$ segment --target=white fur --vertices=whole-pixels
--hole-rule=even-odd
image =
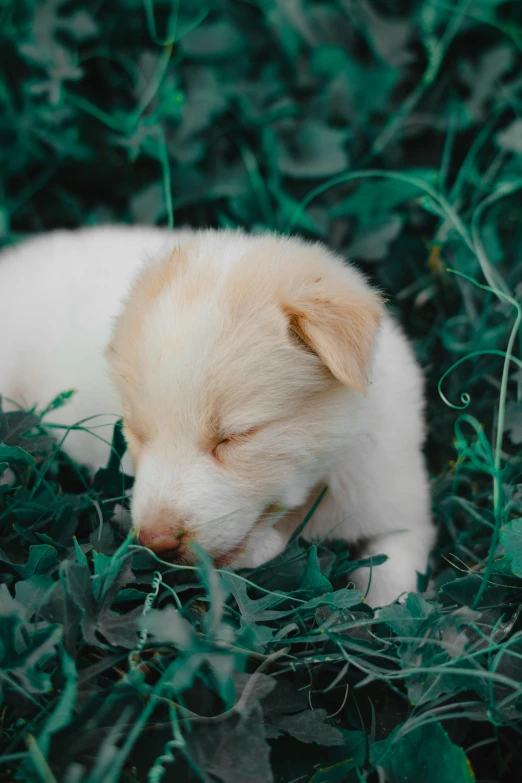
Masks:
[[[267,275],[276,280],[285,263],[299,269],[299,257],[310,251],[296,240],[250,237],[234,232],[173,232],[152,228],[108,227],[69,232],[60,231],[23,243],[0,256],[0,311],[10,333],[0,343],[0,392],[20,404],[45,406],[57,393],[74,387],[79,391],[66,406],[49,414],[48,420],[66,425],[107,413],[96,433],[109,440],[114,419],[124,414],[140,420],[147,430],[147,441],[139,450],[132,510],[134,524],[145,530],[154,525],[165,507],[215,558],[226,554],[247,539],[246,551],[232,562],[235,567],[261,564],[283,550],[289,534],[276,513],[259,522],[270,503],[290,510],[303,505],[318,482],[327,483],[329,489],[305,533],[312,538],[341,537],[348,542],[367,539],[365,555],[387,553],[389,560],[373,570],[367,601],[376,606],[391,602],[402,592],[416,590],[416,571],[424,572],[435,532],[430,519],[428,482],[422,451],[424,438],[422,377],[406,338],[388,315],[383,318],[373,354],[371,379],[366,396],[340,383],[325,385],[323,368],[317,358],[289,341],[285,317],[262,292],[249,302],[248,312],[230,315],[226,289],[242,264],[248,272],[249,253],[266,253]],[[141,332],[132,342],[132,358],[126,358],[134,379],[131,391],[121,381],[118,395],[102,355],[124,298],[143,262],[163,257],[178,245],[188,248],[187,280],[201,289],[201,295],[189,296],[177,278],[167,285],[146,313],[137,313]],[[200,447],[196,434],[213,405],[227,434],[240,434],[260,425],[254,437],[229,447],[221,461]],[[74,431],[67,435],[64,446],[74,458],[95,468],[107,462],[108,446],[91,434]],[[368,286],[358,273],[323,250],[317,250],[317,266],[364,293]],[[370,576],[360,569],[353,577],[364,592]]]

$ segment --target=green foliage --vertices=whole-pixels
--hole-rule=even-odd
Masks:
[[[424,592],[374,613],[348,579],[362,563],[339,542],[310,546],[296,536],[282,556],[252,573],[217,572],[202,550],[196,569],[161,563],[127,536],[129,478],[119,470],[125,443],[117,426],[106,468],[91,477],[56,448],[53,412],[74,393],[66,390],[44,409],[0,413],[0,781],[99,783],[171,780],[236,783],[350,783],[511,782],[519,774],[522,719],[522,481],[522,365],[520,358],[522,275],[522,15],[519,3],[508,0],[204,0],[120,0],[116,2],[57,0],[0,0],[0,135],[0,241],[5,245],[42,230],[112,221],[293,231],[325,242],[354,259],[384,290],[414,343],[427,377],[429,440],[434,512],[440,532],[430,581],[419,579]],[[16,331],[16,324],[3,324],[2,340]]]
[[[447,735],[438,722],[405,732],[403,728],[393,732],[389,738],[380,742],[374,743],[372,750],[376,764],[385,770],[391,783],[408,783],[421,780],[427,783],[435,783],[442,780],[450,780],[456,783],[472,783],[475,778],[468,760],[462,750],[451,743]]]

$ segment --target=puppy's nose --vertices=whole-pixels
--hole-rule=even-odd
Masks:
[[[147,529],[139,531],[139,543],[146,547],[163,559],[174,558],[179,557],[184,546],[183,545],[184,532],[171,530],[156,530]]]
[[[182,550],[186,548],[186,542],[184,538],[186,533],[184,516],[167,506],[151,509],[147,515],[136,521],[139,529],[139,540],[142,545],[149,548],[162,559],[175,559],[181,556]]]

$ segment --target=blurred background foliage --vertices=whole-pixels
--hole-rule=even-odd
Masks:
[[[117,469],[123,442],[116,429],[113,459],[92,479],[56,451],[40,411],[0,415],[0,521],[2,532],[0,610],[1,780],[83,783],[173,780],[235,783],[361,781],[448,783],[513,781],[521,764],[522,630],[519,612],[522,565],[522,367],[519,347],[522,282],[522,3],[493,0],[0,0],[0,240],[5,246],[42,230],[114,222],[225,227],[293,232],[326,242],[359,264],[390,298],[390,305],[413,338],[427,377],[430,464],[439,540],[431,589],[374,615],[356,591],[343,588],[357,564],[339,545],[315,548],[297,541],[275,565],[241,577],[217,576],[204,557],[190,584],[127,540],[119,522],[129,481]],[[16,324],[2,324],[2,340],[16,331]]]

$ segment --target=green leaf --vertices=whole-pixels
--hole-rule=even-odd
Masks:
[[[182,44],[183,51],[187,56],[199,59],[212,58],[233,58],[245,43],[235,27],[227,20],[214,23],[208,22],[201,25],[184,37]]]
[[[22,606],[27,607],[29,613],[27,619],[31,619],[31,613],[39,613],[41,605],[44,599],[49,593],[55,583],[53,579],[50,575],[44,573],[34,575],[27,579],[17,582],[15,586],[15,596],[18,603]]]
[[[110,572],[113,564],[113,558],[102,553],[98,553],[94,548],[92,553],[93,557],[94,571],[95,576],[102,576]],[[96,593],[96,586],[101,584],[101,580],[95,581],[95,595]],[[84,563],[79,563],[83,565],[86,563],[86,559]]]
[[[406,598],[405,602],[401,604],[397,603],[381,608],[378,616],[379,622],[383,622],[390,626],[397,635],[409,637],[413,636],[424,637],[426,628],[430,626],[430,621],[438,616],[434,605],[423,599],[420,595],[409,593]]]
[[[48,435],[43,435],[36,432],[37,429],[41,427],[41,422],[39,417],[32,413],[16,410],[18,411],[0,412],[0,442],[8,446],[18,446],[30,454],[47,455],[52,449],[54,440]]]
[[[360,731],[345,731],[343,734],[347,757],[342,761],[326,766],[320,766],[311,779],[309,783],[338,783],[343,780],[346,774],[350,771],[358,767],[363,765],[366,757],[367,741],[365,734]]]
[[[363,227],[357,231],[348,251],[350,256],[354,258],[361,258],[367,261],[378,261],[386,257],[389,251],[390,244],[396,239],[400,233],[403,223],[400,216],[392,214],[373,225]]]
[[[133,578],[129,563],[129,555],[128,551],[129,547],[134,540],[134,530],[131,530],[123,543],[111,557],[101,554],[93,550],[93,558],[95,573],[92,581],[93,585],[93,593],[97,601],[102,604],[107,604],[114,599],[122,583],[127,582],[131,582]]]
[[[466,101],[466,106],[469,113],[480,121],[486,120],[486,107],[495,96],[495,91],[499,89],[502,79],[513,66],[514,52],[510,46],[502,44],[494,48],[489,49],[481,55],[478,63],[471,64],[467,61],[462,62],[460,66],[461,77],[471,92]]]
[[[360,604],[363,600],[363,595],[359,590],[352,588],[346,588],[333,592],[327,592],[312,599],[305,603],[301,608],[301,612],[316,608],[323,605],[328,606],[334,609],[347,609]]]
[[[45,666],[56,654],[56,649],[61,637],[61,630],[58,626],[47,623],[32,624],[24,622],[22,618],[28,614],[27,610],[11,597],[6,585],[0,585],[0,672],[10,676],[27,692],[41,694],[50,692],[51,686],[51,676]]]
[[[111,609],[123,584],[132,583],[133,577],[126,555],[132,536],[130,535],[111,558],[104,557],[97,560],[99,572],[92,577],[87,566],[83,566],[69,560],[61,564],[61,583],[56,589],[56,595],[52,596],[51,609],[53,616],[72,614],[75,624],[77,620],[77,613],[70,605],[71,601],[81,612],[80,621],[85,639],[88,643],[98,646],[106,643],[132,649],[138,642],[138,630],[137,619],[142,613],[142,607],[120,614]]]
[[[505,423],[505,428],[509,435],[511,442],[516,445],[522,444],[522,404],[518,402],[509,401],[506,406]]]
[[[46,406],[41,415],[41,419],[48,413],[62,407],[77,393],[76,390],[72,389],[61,393],[58,395]]]
[[[420,781],[424,783],[473,783],[475,779],[470,763],[463,750],[452,743],[442,726],[437,723],[430,723],[408,732],[407,725],[396,728],[387,739],[372,743],[370,756],[372,763],[383,769],[390,783],[410,783]]]
[[[348,135],[346,131],[330,128],[312,120],[280,136],[278,161],[280,169],[284,174],[297,179],[317,178],[330,176],[348,168],[349,160],[345,147],[345,143]]]
[[[314,743],[327,746],[343,745],[345,741],[343,733],[336,728],[325,723],[326,711],[321,709],[308,709],[294,715],[288,715],[282,716],[278,719],[276,724],[277,728],[291,735],[301,742],[308,743]]]
[[[26,564],[20,571],[22,578],[27,579],[36,574],[52,573],[59,565],[57,553],[55,548],[48,545],[38,545],[30,547],[28,560]]]
[[[318,238],[324,238],[326,231],[326,227],[311,214],[302,210],[298,201],[282,191],[277,190],[276,195],[279,207],[278,214],[278,225],[282,226],[295,225],[295,229],[303,231],[311,234]],[[299,215],[298,221],[294,224],[294,215]]]
[[[76,536],[73,536],[73,542],[76,556],[76,560],[79,565],[86,566],[87,564],[87,559],[78,542]]]
[[[516,119],[504,130],[497,133],[496,138],[498,146],[502,149],[519,154],[522,154],[522,119]]]
[[[188,735],[189,746],[193,747],[195,753],[202,761],[204,770],[225,783],[270,783],[274,780],[269,761],[270,749],[265,739],[261,707],[258,704],[234,725],[227,723],[220,723],[192,733]]]
[[[500,531],[500,539],[506,555],[511,559],[511,569],[515,576],[522,576],[522,518],[517,518],[504,524]]]
[[[318,561],[317,554],[317,547],[313,544],[308,551],[307,563],[306,568],[301,586],[301,590],[305,591],[315,596],[327,593],[331,593],[333,589],[329,581],[321,572]]]
[[[280,595],[294,592],[300,589],[307,565],[307,550],[301,541],[296,541],[286,547],[282,553],[267,564],[249,573],[248,577],[253,583]]]
[[[164,217],[166,210],[164,191],[163,185],[159,183],[155,183],[135,194],[131,202],[131,210],[133,218],[136,223],[149,224],[154,224],[158,223],[160,219]]]
[[[336,76],[349,62],[349,58],[346,52],[342,47],[321,45],[314,48],[311,54],[311,67],[314,73],[322,77],[330,78]]]
[[[95,490],[102,495],[108,497],[119,497],[124,495],[126,491],[132,487],[133,482],[133,478],[124,474],[121,468],[121,462],[127,448],[122,428],[122,422],[118,421],[114,427],[110,454],[107,466],[106,468],[101,468],[96,472],[93,485]]]
[[[397,181],[385,178],[381,180],[371,179],[364,181],[351,195],[336,206],[331,212],[333,217],[357,217],[362,224],[366,224],[380,216],[387,215],[398,207],[414,199],[419,199],[423,196],[423,192],[416,183]],[[405,172],[415,178],[424,180],[429,185],[435,184],[437,177],[437,172],[432,169],[412,169]]]
[[[217,637],[221,628],[223,611],[228,592],[225,588],[227,582],[222,580],[219,573],[214,566],[213,562],[209,555],[199,546],[194,542],[192,545],[198,559],[200,566],[200,572],[201,580],[205,588],[209,602],[209,610],[203,619],[203,626],[206,633],[213,637]]]
[[[21,448],[17,447],[8,446],[1,442],[0,443],[0,463],[17,464],[29,464],[31,467],[35,465],[35,458]]]
[[[38,744],[43,754],[47,755],[50,745],[52,735],[67,726],[71,721],[73,714],[77,690],[77,683],[78,675],[74,661],[72,660],[63,649],[60,650],[61,672],[64,679],[64,684],[57,703],[44,724],[42,730],[37,738]]]
[[[44,574],[51,573],[57,569],[59,565],[57,553],[55,548],[51,546],[42,544],[30,546],[28,559],[26,563],[22,565],[11,562],[7,556],[0,550],[0,562],[3,561],[23,579],[25,580],[29,579],[36,574]]]

